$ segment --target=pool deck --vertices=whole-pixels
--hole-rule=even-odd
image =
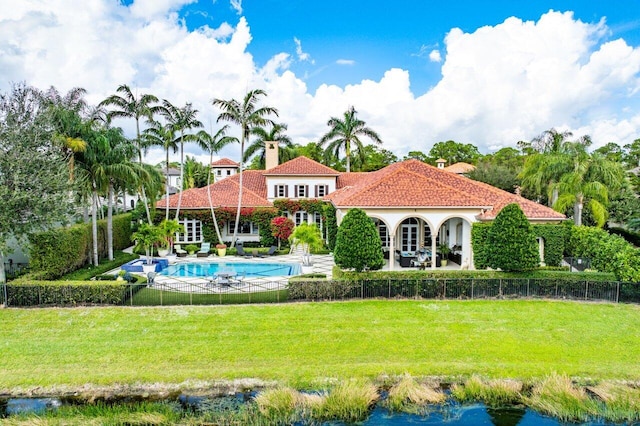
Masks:
[[[217,280],[212,277],[169,277],[158,274],[154,279],[154,287],[177,291],[185,291],[201,293],[233,293],[237,292],[277,290],[285,288],[290,276],[256,277],[245,277],[240,280],[231,276],[229,280]],[[169,264],[191,264],[221,262],[228,263],[302,263],[301,254],[292,254],[263,257],[224,256],[222,257],[212,254],[207,257],[197,257],[195,254],[177,258]],[[328,279],[332,278],[332,271],[335,264],[332,255],[311,255],[311,267],[302,273],[312,273],[325,274]]]

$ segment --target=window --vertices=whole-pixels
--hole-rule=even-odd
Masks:
[[[328,185],[316,185],[315,188],[315,197],[323,197],[328,194]]]
[[[431,230],[428,224],[425,221],[424,225],[423,240],[423,246],[428,247],[426,248],[431,248],[432,244],[432,237]]]
[[[203,241],[202,232],[202,225],[201,221],[193,219],[183,219],[178,222],[183,225],[186,232],[177,234],[176,243],[199,243]]]
[[[388,232],[388,228],[384,222],[376,218],[372,218],[372,220],[378,231],[382,246],[385,247],[389,247],[390,244]]]
[[[295,188],[295,197],[300,198],[304,198],[308,197],[308,185],[296,185]]]
[[[317,227],[320,229],[323,240],[324,239],[326,238],[326,230],[324,226],[323,225],[323,221],[322,216],[320,213],[316,212],[315,214],[314,212],[314,221]]]
[[[296,226],[300,225],[301,223],[309,221],[308,220],[308,215],[306,211],[298,211],[295,213],[295,217],[294,221]]]
[[[221,170],[217,170],[217,176],[221,176],[222,172]]]
[[[259,229],[258,225],[250,221],[243,221],[239,223],[238,230],[238,234],[247,235],[254,235],[259,233]],[[232,235],[234,231],[235,227],[235,222],[229,221],[227,225],[228,229],[228,235]]]
[[[280,184],[282,185],[275,185],[274,194],[275,197],[280,198],[284,198],[288,197],[288,185],[284,185]]]
[[[227,171],[227,176],[230,176],[231,174],[231,170],[227,170],[226,173]]]

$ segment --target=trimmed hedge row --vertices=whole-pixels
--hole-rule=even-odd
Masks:
[[[78,269],[90,262],[92,247],[92,232],[90,223],[84,223],[62,228],[58,228],[36,233],[30,235],[30,269],[39,279],[56,279],[68,273]],[[113,217],[113,240],[114,250],[121,250],[131,245],[131,214],[121,214]],[[107,258],[107,220],[99,220],[98,225],[98,250],[99,258]]]
[[[16,307],[39,306],[70,306],[103,304],[112,305],[123,305],[135,293],[146,286],[146,284],[130,285],[125,281],[98,281],[94,282],[78,281],[59,282],[53,281],[32,281],[28,283],[17,283],[13,282],[6,285],[7,306]]]
[[[640,247],[640,233],[627,230],[627,229],[617,227],[613,227],[608,229],[609,233],[619,235],[629,242],[637,247]]]
[[[640,286],[636,284],[611,281],[562,280],[505,278],[483,279],[461,278],[457,279],[445,278],[426,278],[424,279],[376,279],[356,281],[336,280],[318,280],[293,281],[289,283],[289,300],[303,300],[312,301],[380,298],[425,299],[474,299],[543,298],[578,300],[600,300],[640,303]]]

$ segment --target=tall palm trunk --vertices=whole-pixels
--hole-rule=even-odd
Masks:
[[[167,147],[166,152],[166,177],[165,175],[166,183],[166,192],[165,201],[166,205],[165,220],[169,221],[169,167],[169,150]]]
[[[583,198],[584,198],[580,193],[576,198],[576,202],[574,206],[574,223],[577,227],[578,226],[582,225],[583,202]]]
[[[345,146],[346,166],[346,172],[349,173],[350,171],[350,157],[351,153],[350,146],[350,141],[347,139],[345,142]]]
[[[242,159],[244,155],[245,131],[244,129],[241,139],[241,150],[239,172],[239,188],[237,209],[234,230],[231,247],[234,247],[236,241],[242,203],[243,189],[243,170]]]
[[[113,186],[112,182],[109,182],[108,197],[108,204],[107,227],[108,257],[109,261],[114,260],[113,235],[113,224],[112,220],[113,212],[113,203],[114,193]]]
[[[145,210],[149,224],[152,225],[152,221],[148,204],[147,200],[146,193],[144,186],[144,183],[141,183],[140,190],[140,194],[145,207]],[[136,125],[137,139],[139,159],[139,163],[142,168],[142,148],[140,140],[139,118],[136,117]]]
[[[184,184],[184,160],[183,143],[183,139],[181,135],[180,146],[181,165],[180,172],[180,184],[178,202],[176,212],[175,220],[178,221],[179,217],[180,209],[181,205],[182,195]]]
[[[211,165],[208,169],[208,178],[207,182],[208,196],[209,205],[211,210],[212,219],[214,224],[214,226],[219,243],[223,243],[222,237],[219,228],[216,217],[215,212],[213,205],[211,193]],[[210,155],[210,159],[209,166],[213,162],[213,151],[211,151]]]
[[[94,188],[92,192],[92,234],[93,260],[94,266],[99,266],[98,251],[98,243],[97,222],[97,218],[98,196],[97,191],[95,188],[95,181],[94,184]]]

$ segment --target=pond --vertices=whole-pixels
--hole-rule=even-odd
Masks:
[[[378,404],[371,412],[368,418],[357,425],[371,426],[432,425],[465,426],[559,426],[566,425],[603,426],[609,424],[602,422],[576,423],[564,423],[552,418],[544,416],[532,410],[522,407],[508,407],[497,409],[489,408],[482,404],[461,405],[456,403],[448,403],[441,405],[426,406],[422,415],[399,413],[392,413]],[[181,395],[177,401],[169,401],[165,403],[174,407],[178,406],[186,413],[195,414],[205,422],[214,413],[218,414],[232,410],[238,410],[253,398],[256,394],[238,393],[233,396],[212,398]],[[64,404],[59,399],[51,398],[16,399],[0,401],[0,417],[8,417],[19,414],[28,414],[40,416],[47,410],[56,410]],[[350,425],[342,422],[323,422],[324,426],[345,426]],[[300,426],[306,423],[295,423]]]

